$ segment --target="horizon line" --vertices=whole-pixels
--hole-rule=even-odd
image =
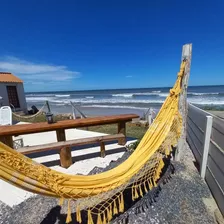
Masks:
[[[167,88],[172,88],[171,86],[169,87],[150,87],[134,88],[122,88],[114,89],[116,88],[106,89],[91,89],[75,90],[60,90],[52,91],[54,90],[50,91],[40,91],[26,92],[25,90],[25,93],[50,93],[55,92],[53,93],[58,92],[74,92],[91,91],[105,91],[105,90],[109,91],[112,90],[110,91],[117,90],[121,90],[138,89],[150,89]],[[224,84],[220,85],[194,85],[188,86],[188,88],[191,87],[210,87],[215,86],[213,87],[218,86],[224,86]]]

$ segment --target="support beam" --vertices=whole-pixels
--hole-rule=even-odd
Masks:
[[[187,62],[184,73],[184,77],[183,77],[181,85],[182,85],[182,93],[180,94],[179,103],[179,111],[181,115],[183,120],[182,127],[182,131],[181,136],[178,142],[176,151],[175,156],[175,160],[180,160],[181,154],[184,149],[186,146],[186,128],[187,110],[187,92],[188,82],[190,74],[191,61],[192,53],[192,44],[185,44],[182,49],[182,56],[181,61],[186,60]]]
[[[106,155],[105,150],[105,143],[104,142],[100,142],[100,146],[101,156],[103,159]]]
[[[203,154],[200,170],[200,174],[203,179],[205,178],[206,169],[207,165],[208,155],[209,151],[210,141],[211,136],[212,128],[213,117],[211,116],[206,116],[206,126],[204,136]]]
[[[124,138],[119,139],[118,142],[119,145],[125,145],[126,143],[126,122],[122,122],[124,121],[118,123],[118,134],[123,134],[124,136]]]
[[[65,130],[63,129],[58,129],[57,131],[56,129],[57,138],[58,142],[62,141],[66,141]]]
[[[65,147],[61,148],[60,153],[60,161],[61,165],[63,168],[67,168],[72,165],[72,161],[71,148],[67,146],[68,147]],[[58,142],[62,141],[66,141],[65,130],[63,129],[59,129],[56,131],[57,137]]]

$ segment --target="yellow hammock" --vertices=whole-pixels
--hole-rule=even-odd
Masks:
[[[35,162],[31,159],[19,153],[0,142],[0,178],[18,187],[37,194],[56,197],[63,199],[69,199],[68,205],[72,202],[76,208],[76,220],[81,223],[82,221],[80,210],[86,210],[88,215],[88,224],[93,224],[93,216],[96,216],[97,224],[103,224],[109,222],[116,213],[124,211],[124,204],[123,193],[126,188],[131,188],[132,192],[132,201],[141,196],[157,184],[162,169],[164,165],[163,158],[171,153],[171,146],[176,145],[181,133],[182,121],[178,108],[179,102],[179,96],[181,92],[181,86],[185,68],[187,61],[182,61],[180,69],[175,85],[171,90],[155,120],[146,133],[135,151],[130,156],[127,160],[115,168],[99,174],[86,176],[80,175],[70,175],[58,172]],[[71,221],[70,206],[68,207],[67,223]]]

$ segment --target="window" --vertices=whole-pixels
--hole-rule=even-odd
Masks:
[[[8,100],[9,98],[10,107],[12,104],[15,108],[19,108],[20,106],[18,97],[17,90],[16,86],[7,86]]]

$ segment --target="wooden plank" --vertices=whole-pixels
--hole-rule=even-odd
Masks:
[[[177,144],[176,152],[174,157],[176,161],[180,160],[181,155],[183,150],[185,149],[186,137],[187,132],[186,131],[187,123],[186,125],[187,113],[187,92],[188,82],[190,74],[191,61],[192,53],[192,44],[185,44],[184,46],[183,44],[182,53],[181,62],[186,61],[186,65],[184,71],[184,76],[182,77],[181,84],[181,88],[182,90],[180,94],[179,101],[179,111],[182,117],[182,126],[181,135]]]
[[[118,134],[124,134],[122,135],[126,136],[126,124],[123,120],[122,122],[119,122],[118,125]],[[118,144],[121,145],[125,145],[126,143],[126,137],[122,137],[124,138],[120,138],[118,141]]]
[[[0,136],[0,141],[7,145],[8,146],[12,148],[13,148],[13,141],[12,136]]]
[[[190,117],[188,117],[187,120],[188,126],[189,124],[189,129],[190,127],[192,131],[196,136],[198,140],[199,140],[202,145],[204,141],[204,132],[192,121]]]
[[[215,141],[224,151],[224,121],[221,119],[214,116],[213,126],[212,133],[212,137],[211,137],[213,141]]]
[[[71,148],[69,147],[63,147],[60,151],[60,161],[61,165],[63,168],[67,168],[71,166],[72,164],[72,159]]]
[[[193,130],[189,124],[188,125],[188,130],[187,130],[191,138],[194,143],[195,146],[199,152],[202,157],[203,151],[203,145],[199,140],[197,136],[193,131]]]
[[[51,150],[60,149],[64,147],[65,146],[70,147],[83,145],[87,144],[91,144],[103,142],[107,142],[120,139],[126,137],[122,134],[117,134],[113,135],[108,135],[104,136],[92,137],[80,139],[71,140],[67,141],[63,141],[54,143],[44,144],[35,146],[31,146],[27,147],[19,148],[18,151],[19,152],[26,155],[27,154],[46,151]]]
[[[61,129],[77,128],[84,127],[100,125],[118,123],[122,121],[126,122],[130,121],[135,118],[138,118],[139,116],[135,114],[123,114],[121,115],[105,116],[95,117],[83,119],[58,121],[58,122],[51,124],[46,123],[48,122],[43,122],[30,124],[26,124],[7,126],[1,126],[0,132],[0,136],[11,135],[18,135],[29,134],[34,133],[51,131]]]
[[[224,174],[220,168],[219,167],[218,165],[217,167],[216,160],[215,162],[209,154],[208,160],[208,164],[207,165],[210,170],[210,171],[213,175],[219,185],[223,192],[224,192]]]
[[[220,131],[224,136],[224,120],[219,118],[215,116],[214,115],[213,122],[213,127]]]
[[[191,104],[189,104],[188,107],[188,115],[193,122],[204,131],[205,131],[206,116],[210,116],[212,115],[208,113],[195,106],[194,106]]]
[[[223,216],[224,216],[224,193],[221,189],[219,185],[216,181],[216,180],[212,174],[209,168],[207,168],[206,172],[206,176],[205,178],[208,185],[212,193]]]
[[[192,151],[195,157],[196,161],[200,164],[201,162],[202,156],[195,145],[192,139],[191,140],[191,135],[190,137],[189,133],[187,129],[187,141],[190,147],[190,148]]]
[[[215,162],[216,164],[223,173],[224,175],[224,151],[215,144],[215,142],[211,141],[210,144],[209,154]]]

